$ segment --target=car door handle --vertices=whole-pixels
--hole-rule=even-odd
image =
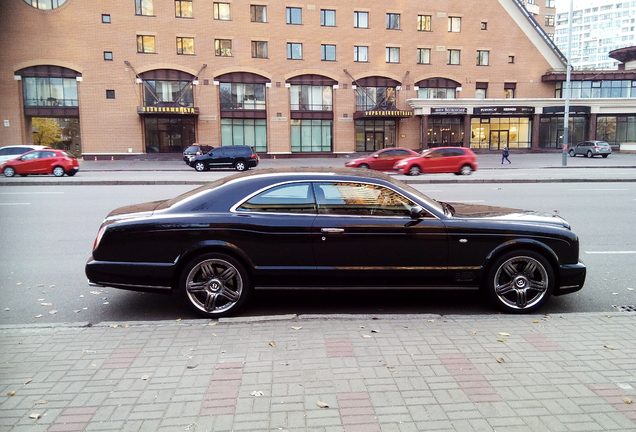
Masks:
[[[344,232],[344,229],[340,228],[321,228],[321,232],[324,233],[340,233]]]

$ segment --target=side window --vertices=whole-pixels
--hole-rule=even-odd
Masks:
[[[48,151],[42,151],[40,157],[43,158],[51,158],[56,156],[54,152]]]
[[[11,154],[8,152],[12,149],[7,148],[5,149],[0,149],[0,155],[7,155]]]
[[[41,157],[40,154],[43,152],[37,151],[26,154],[22,158],[22,160],[28,160],[37,159]]]
[[[393,152],[393,156],[409,156],[410,154],[410,153],[404,150],[394,150]]]
[[[436,151],[431,152],[430,155],[431,158],[437,158],[442,157],[445,155],[444,151],[440,150],[436,150]]]
[[[258,194],[242,204],[237,209],[238,211],[249,212],[264,212],[287,213],[316,213],[316,205],[312,189],[310,183],[294,183],[274,187]]]
[[[381,216],[395,216],[399,217],[408,216],[411,208],[417,204],[389,188],[377,185],[345,182],[335,182],[331,183],[315,183],[315,190],[319,213],[326,214]]]

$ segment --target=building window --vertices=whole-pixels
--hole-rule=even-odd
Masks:
[[[417,28],[418,31],[431,31],[431,16],[429,15],[418,15],[418,19]]]
[[[512,56],[508,56],[508,62],[509,64],[513,64],[515,61],[515,57],[511,55]]]
[[[250,12],[251,22],[259,22],[263,23],[267,22],[267,6],[259,5],[251,5],[250,8]]]
[[[478,50],[476,56],[476,65],[479,66],[488,66],[489,64],[489,51],[485,50]]]
[[[112,61],[113,59],[113,53],[109,51],[104,51],[103,54],[103,59],[107,61]]]
[[[302,24],[302,10],[301,8],[293,7],[287,7],[286,10],[286,22],[287,24],[298,25]]]
[[[215,39],[215,55],[218,56],[232,56],[232,42],[231,40],[223,39]]]
[[[546,0],[546,7],[549,8],[555,8],[556,6],[556,0]]]
[[[394,47],[387,47],[386,50],[386,63],[399,63],[400,61],[400,48]]]
[[[545,26],[555,27],[555,15],[546,15],[545,18]]]
[[[103,14],[101,15],[102,19],[102,23],[110,24],[111,22],[111,18],[110,14]]]
[[[220,104],[221,110],[266,110],[266,103],[265,84],[230,83],[220,83]]]
[[[417,51],[417,63],[420,64],[430,64],[430,61],[431,49],[427,48],[418,48]]]
[[[144,102],[144,106],[154,106],[166,103],[171,103],[175,105],[186,107],[194,107],[192,82],[188,81],[177,81],[155,80],[144,80],[143,92]]]
[[[369,28],[369,13],[367,12],[361,12],[355,11],[354,14],[354,28]]]
[[[35,8],[46,10],[54,9],[59,7],[67,1],[65,0],[25,0],[25,2]]]
[[[454,49],[451,49],[447,50],[447,64],[450,65],[459,65],[460,63],[460,50]]]
[[[321,26],[336,26],[336,11],[334,10],[324,10],[324,9],[320,11],[320,16]]]
[[[451,99],[456,97],[456,87],[449,88],[435,87],[420,87],[418,91],[418,98],[429,99]]]
[[[481,30],[487,30],[487,22],[481,22]]]
[[[106,98],[109,99],[115,99],[115,90],[106,90]]]
[[[448,17],[448,31],[451,32],[460,32],[461,30],[461,17]]]
[[[252,57],[255,58],[268,58],[268,42],[266,41],[252,41],[251,44]]]
[[[386,16],[386,29],[399,30],[400,28],[400,14],[391,13],[387,13]]]
[[[368,47],[366,46],[354,46],[354,62],[368,62]]]
[[[192,0],[175,0],[175,17],[184,18],[193,18]]]
[[[513,98],[515,97],[516,83],[504,83],[504,98],[508,99],[509,98]]]
[[[154,11],[153,0],[135,0],[135,11],[136,15],[150,16],[154,16]]]
[[[155,36],[145,35],[137,35],[137,53],[156,53],[155,40]]]
[[[249,119],[221,118],[221,142],[222,146],[240,145],[246,145],[250,146],[257,152],[267,152],[267,132],[265,119]]]
[[[292,152],[332,152],[332,120],[311,120],[291,119],[291,148]]]
[[[195,55],[194,48],[194,38],[188,37],[176,37],[177,49],[177,54],[188,55]]]
[[[395,87],[357,87],[356,92],[356,111],[379,111],[394,110],[396,109],[396,105],[395,101],[396,91]]]
[[[290,90],[291,111],[333,111],[333,90],[332,86],[304,85],[291,85]]]
[[[28,107],[47,106],[55,106],[78,107],[78,99],[77,82],[75,78],[45,78],[23,77],[24,106]]]
[[[298,60],[302,60],[302,44],[300,43],[287,43],[287,59]]]
[[[475,97],[477,99],[486,99],[487,97],[487,91],[488,83],[482,82],[477,82],[476,84]]]
[[[321,46],[321,60],[324,61],[336,61],[336,45],[328,45],[324,44],[322,45]]]
[[[214,20],[231,20],[231,16],[230,5],[229,3],[225,3],[215,2],[213,5],[213,14]]]

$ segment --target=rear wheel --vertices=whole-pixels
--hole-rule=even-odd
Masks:
[[[540,254],[529,250],[516,250],[503,255],[494,262],[486,274],[486,286],[487,294],[495,306],[502,311],[510,313],[529,313],[537,310],[547,302],[553,292],[555,281],[554,271],[551,264]]]
[[[368,164],[364,163],[362,164],[361,164],[357,167],[364,169],[368,169],[371,167]]]
[[[52,172],[54,176],[58,177],[62,177],[65,173],[65,172],[64,168],[60,166],[57,166],[53,168]]]
[[[205,163],[201,162],[202,161],[198,161],[194,163],[194,169],[199,172],[207,171],[206,170],[206,168]]]
[[[408,173],[411,176],[417,176],[421,174],[421,169],[418,165],[414,165],[409,168]]]
[[[470,175],[472,172],[473,171],[469,164],[465,164],[467,165],[462,166],[459,172],[460,175]]]
[[[571,157],[575,157],[576,155],[575,151],[572,149],[570,150],[569,151],[569,156]]]
[[[13,177],[16,173],[15,169],[12,167],[8,166],[4,168],[3,172],[6,177]]]
[[[588,150],[587,154],[586,152],[586,157],[590,158],[593,157],[593,153],[592,152]]]
[[[251,289],[249,277],[243,266],[238,261],[231,257],[220,253],[209,253],[200,256],[189,262],[182,272],[179,284],[180,292],[187,306],[198,315],[208,318],[217,318],[230,315],[236,312],[245,302]]]
[[[237,161],[234,166],[237,171],[244,171],[248,169],[247,165],[245,161]]]

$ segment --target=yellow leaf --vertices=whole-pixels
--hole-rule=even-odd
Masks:
[[[372,338],[372,336],[368,335],[362,335],[363,338]]]
[[[9,396],[13,396],[17,393],[14,391],[10,391],[6,394]]]
[[[628,397],[624,397],[623,400],[623,402],[627,404],[631,404],[633,403],[632,399]]]
[[[497,339],[498,342],[506,342],[506,339],[502,338]]]
[[[29,418],[33,419],[37,419],[41,418],[41,414],[37,413],[33,413],[29,415]]]
[[[499,334],[498,332],[499,336],[510,336],[510,334],[503,332],[499,332]]]
[[[269,342],[269,345],[273,347],[276,347],[276,343],[274,341],[270,341],[272,342]]]
[[[320,408],[329,408],[329,405],[324,402],[323,402],[319,400],[318,399],[317,404]]]
[[[299,330],[303,328],[300,326],[296,327],[290,327],[294,330]]]
[[[614,346],[610,345],[604,345],[604,348],[612,350],[616,350],[616,348]]]
[[[505,359],[501,358],[498,358],[497,361],[499,363],[505,363]]]

